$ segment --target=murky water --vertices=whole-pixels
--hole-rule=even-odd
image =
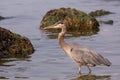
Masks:
[[[13,17],[13,18],[0,21],[0,26],[1,26],[14,32],[20,34],[29,38],[33,44],[36,51],[31,55],[27,58],[17,58],[4,59],[0,61],[0,80],[52,80],[102,80],[118,80],[120,77],[120,61],[119,63],[120,57],[120,27],[120,0],[0,0],[0,15],[7,17]],[[49,10],[57,8],[61,8],[59,7],[70,7],[78,9],[88,13],[92,11],[100,9],[104,9],[115,13],[105,16],[100,17],[96,18],[100,21],[101,20],[114,20],[114,25],[100,24],[100,30],[97,34],[90,36],[86,36],[74,37],[66,38],[66,41],[72,43],[78,43],[89,47],[95,50],[100,53],[105,57],[109,59],[112,63],[112,67],[100,67],[98,66],[94,68],[92,68],[92,72],[93,71],[91,75],[87,74],[87,70],[84,66],[82,69],[84,74],[80,76],[78,73],[76,64],[72,60],[68,58],[60,48],[57,42],[57,39],[52,39],[47,36],[47,32],[40,30],[39,29],[40,22],[45,13]]]

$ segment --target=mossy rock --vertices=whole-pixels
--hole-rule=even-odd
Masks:
[[[48,11],[43,18],[40,24],[41,24],[40,27],[40,29],[44,29],[42,28],[52,25],[57,22],[59,21],[63,21],[65,24],[67,28],[67,31],[70,32],[74,32],[72,31],[79,32],[91,32],[95,33],[99,31],[99,26],[98,28],[99,24],[98,21],[93,17],[87,14],[82,11],[76,10],[77,9],[67,8],[59,8],[61,9],[56,9]],[[55,30],[54,31],[55,33]]]
[[[94,17],[101,16],[105,15],[112,14],[112,12],[101,9],[102,10],[98,10],[90,12],[89,15]]]
[[[33,47],[29,39],[25,37],[23,37],[17,34],[13,33],[10,31],[1,27],[0,28],[0,58],[9,57],[22,57],[32,54],[34,51]]]

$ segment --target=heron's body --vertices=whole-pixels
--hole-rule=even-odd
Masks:
[[[61,28],[62,29],[61,33],[59,33],[58,39],[60,47],[62,48],[65,53],[77,63],[79,69],[79,73],[81,73],[81,66],[87,66],[89,70],[89,72],[91,72],[90,67],[96,66],[97,65],[101,65],[110,66],[111,64],[111,62],[107,59],[102,56],[94,51],[84,46],[77,44],[69,44],[64,41],[64,36],[66,32],[66,26],[62,23],[57,24],[59,23],[56,24],[51,27],[51,26],[44,29],[55,28]]]

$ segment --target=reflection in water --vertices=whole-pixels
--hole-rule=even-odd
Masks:
[[[0,66],[7,66],[7,67],[11,66],[15,66],[16,65],[10,64],[11,65],[7,64],[7,63],[15,61],[29,61],[30,56],[23,56],[25,57],[13,58],[6,58],[0,59]]]
[[[65,35],[67,36],[65,37],[73,37],[86,36],[90,36],[98,33],[99,32],[99,28],[97,29],[92,29],[94,30],[87,29],[75,30],[71,31],[67,31]],[[61,32],[61,29],[50,29],[46,31],[47,37],[50,39],[56,39],[58,35],[59,32]]]
[[[110,76],[111,77],[110,75],[96,75],[88,74],[86,75],[81,75],[78,77],[70,80],[111,80]]]
[[[14,59],[10,58],[8,59],[1,59],[0,62],[0,66],[9,66],[7,67],[11,66],[15,66],[13,65],[8,65],[5,63],[16,61]]]
[[[7,80],[10,79],[3,76],[0,76],[0,80]]]
[[[26,71],[27,68],[23,66],[24,67],[19,66],[21,67],[17,66],[19,67],[14,67],[18,65],[17,64],[23,61],[24,62],[25,61],[29,62],[27,61],[31,61],[29,60],[30,56],[28,57],[27,55],[26,57],[16,58],[4,58],[0,59],[0,80],[8,80],[10,75],[11,77],[13,74],[17,74],[15,73],[14,72],[18,72],[16,73],[20,72],[19,73]],[[27,79],[28,77],[21,75],[23,76],[19,75],[15,75],[15,77],[13,78],[19,79],[17,78],[22,79]],[[13,72],[11,72],[12,70]],[[13,71],[13,70],[14,70],[15,71]]]
[[[98,33],[96,32],[68,32],[65,34],[65,38],[66,36],[68,38],[73,37],[86,36],[90,36]],[[48,32],[47,35],[48,38],[51,39],[56,39],[58,37],[58,33],[60,32]]]

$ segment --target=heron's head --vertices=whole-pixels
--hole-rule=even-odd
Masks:
[[[50,29],[56,29],[65,27],[65,24],[62,22],[60,21],[56,23],[55,24],[44,28],[45,30]]]

